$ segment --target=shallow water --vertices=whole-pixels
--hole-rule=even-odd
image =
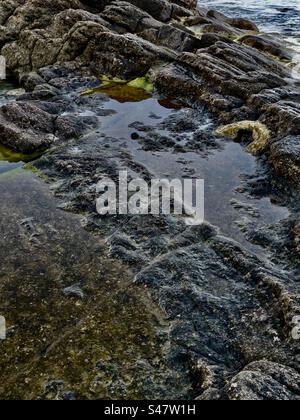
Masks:
[[[87,232],[81,225],[81,217],[67,213],[57,208],[60,203],[52,194],[42,175],[24,164],[36,157],[20,155],[1,146],[0,151],[0,212],[1,216],[0,231],[0,314],[5,317],[8,329],[8,339],[1,344],[0,370],[5,380],[0,385],[0,396],[6,399],[57,398],[59,392],[71,390],[80,399],[159,399],[188,398],[193,397],[188,371],[181,378],[183,371],[178,372],[166,364],[162,352],[162,338],[168,331],[168,324],[163,313],[153,303],[144,289],[131,283],[133,275],[130,268],[117,261],[106,258],[106,244]],[[113,100],[108,105],[119,105],[119,113],[102,119],[114,134],[125,135],[130,133],[124,114],[131,116],[130,107],[141,120],[144,113],[144,104],[121,104]],[[63,289],[74,285],[80,286],[85,298],[64,295]],[[9,100],[4,93],[12,87],[6,84],[3,88],[2,104]],[[59,383],[62,377],[65,383],[62,387],[51,385],[53,381]],[[80,142],[72,153],[80,153]],[[88,116],[93,112],[86,109]],[[113,131],[117,126],[120,132]]]
[[[0,148],[1,240],[1,252],[0,289],[0,314],[6,317],[11,333],[0,362],[1,370],[7,379],[0,386],[0,395],[15,398],[34,398],[38,395],[42,398],[57,398],[56,394],[44,392],[45,383],[63,378],[70,389],[80,398],[150,398],[193,398],[188,371],[176,372],[164,363],[161,346],[169,327],[168,321],[152,301],[148,293],[132,283],[133,274],[127,266],[106,256],[107,247],[103,240],[95,237],[83,229],[80,217],[56,209],[60,202],[52,196],[49,186],[34,173],[23,168],[25,157]],[[122,100],[116,100],[115,89],[111,99],[102,106],[107,115],[99,117],[101,124],[96,141],[109,150],[114,160],[119,150],[124,149],[136,163],[144,167],[156,178],[203,178],[205,182],[206,220],[219,228],[221,233],[235,239],[255,253],[262,254],[262,249],[249,243],[239,229],[239,222],[252,222],[259,226],[277,222],[289,216],[289,209],[273,204],[268,196],[253,199],[239,190],[245,176],[254,176],[261,167],[261,162],[251,155],[239,144],[220,139],[220,147],[205,154],[194,152],[174,152],[167,148],[157,151],[145,150],[141,141],[146,132],[131,126],[136,121],[150,127],[159,134],[172,135],[167,129],[158,125],[166,119],[185,111],[172,104],[144,95],[137,95],[133,102]],[[67,298],[61,290],[74,284],[81,286],[86,299]],[[87,136],[69,146],[68,152],[72,157],[80,156],[89,140]],[[198,121],[198,128],[213,135],[214,125],[204,111]],[[175,141],[184,146],[192,133],[186,132]],[[1,84],[0,88],[4,94],[12,86]],[[93,109],[84,109],[84,115],[93,115]],[[0,104],[9,100],[0,93]],[[230,7],[222,2],[225,12]],[[274,18],[273,8],[268,11]],[[256,8],[252,14],[259,16]],[[220,286],[220,295],[224,292]]]
[[[9,338],[2,347],[0,368],[6,379],[0,386],[0,394],[6,398],[33,398],[56,399],[60,390],[50,385],[52,381],[64,380],[63,392],[74,392],[77,398],[88,399],[187,399],[195,397],[188,368],[183,365],[179,372],[165,361],[163,351],[169,328],[168,321],[151,299],[146,289],[132,284],[134,275],[126,265],[107,257],[107,244],[85,231],[81,225],[81,218],[57,209],[59,201],[54,198],[43,180],[29,170],[24,170],[19,163],[2,162],[0,168],[7,168],[0,176],[1,212],[0,243],[1,256],[0,283],[0,314],[6,317],[9,329]],[[155,176],[188,177],[187,169],[195,176],[204,177],[206,184],[206,219],[218,226],[222,232],[236,239],[255,252],[260,252],[245,240],[235,223],[242,215],[230,205],[232,198],[238,198],[256,207],[259,214],[258,223],[270,223],[285,217],[288,213],[287,209],[272,205],[268,198],[253,201],[234,192],[241,182],[240,176],[245,173],[253,174],[258,166],[256,160],[245,152],[240,145],[230,142],[205,158],[195,153],[147,152],[131,136],[136,130],[127,126],[138,119],[148,124],[153,120],[148,111],[156,112],[156,117],[165,117],[177,111],[164,108],[153,98],[140,103],[122,104],[112,100],[105,105],[117,113],[102,118],[103,124],[101,131],[110,138],[109,145],[113,157],[121,142],[137,163],[147,168]],[[84,299],[65,297],[62,289],[78,284],[84,293]],[[71,151],[73,156],[81,153],[81,141]],[[108,142],[107,137],[99,137],[98,142]],[[214,293],[224,293],[222,287]],[[207,124],[207,115],[202,123]]]
[[[1,344],[0,368],[3,380],[0,385],[0,396],[5,399],[42,398],[56,398],[59,389],[44,389],[46,383],[64,378],[64,390],[70,389],[80,398],[129,399],[189,396],[189,382],[178,381],[178,373],[164,365],[160,344],[165,325],[164,318],[142,289],[132,284],[130,269],[119,262],[106,258],[104,244],[82,228],[80,216],[72,215],[57,209],[58,202],[40,178],[30,172],[19,168],[0,176],[0,212],[1,216],[0,231],[0,314],[6,318],[8,329],[8,339]],[[63,289],[75,284],[80,286],[84,294],[83,299],[64,295]]]
[[[242,179],[246,176],[254,176],[260,167],[259,161],[245,150],[241,145],[227,140],[221,140],[221,146],[219,150],[211,150],[207,156],[203,156],[196,152],[192,152],[148,151],[143,148],[138,141],[132,139],[132,135],[138,133],[142,138],[144,133],[130,126],[136,121],[142,122],[144,126],[152,126],[154,132],[164,135],[173,135],[167,130],[162,130],[155,128],[158,119],[162,120],[184,110],[179,111],[166,108],[153,98],[136,103],[121,104],[115,100],[111,100],[104,105],[106,109],[113,110],[115,114],[105,117],[102,123],[101,132],[103,141],[107,141],[104,136],[108,138],[118,138],[124,143],[135,161],[143,165],[152,174],[157,178],[180,179],[189,178],[205,179],[205,220],[220,228],[222,234],[230,236],[244,244],[253,251],[259,252],[256,248],[249,244],[241,234],[237,224],[241,218],[252,220],[258,225],[275,223],[288,217],[289,213],[287,208],[272,204],[271,198],[252,199],[238,192]],[[199,128],[213,135],[214,127],[207,113],[203,111],[202,120],[198,121]],[[183,145],[191,132],[183,134],[178,144]],[[241,205],[239,211],[234,208],[233,201]],[[244,211],[240,209],[244,204]]]
[[[74,391],[77,398],[130,399],[140,398],[151,399],[193,398],[192,381],[187,365],[170,366],[165,359],[164,348],[170,326],[169,321],[151,299],[146,289],[132,282],[134,275],[129,267],[121,262],[107,257],[107,248],[104,237],[96,238],[82,227],[81,216],[73,215],[57,209],[60,203],[52,194],[44,179],[23,164],[28,158],[0,148],[0,211],[1,215],[0,234],[0,258],[2,262],[0,270],[0,314],[6,318],[10,337],[2,346],[0,369],[6,380],[0,384],[0,395],[10,398],[57,398],[59,392],[50,382],[64,379],[63,392]],[[163,135],[174,136],[163,122],[182,112],[183,120],[187,111],[166,101],[140,97],[140,101],[128,102],[112,99],[103,103],[103,116],[98,116],[102,126],[97,132],[62,147],[74,159],[96,142],[116,161],[120,153],[119,168],[126,152],[138,169],[144,167],[155,178],[205,178],[206,220],[219,227],[221,233],[237,240],[250,250],[259,254],[262,250],[246,241],[237,224],[244,217],[258,225],[280,221],[288,215],[288,209],[272,204],[269,197],[254,200],[237,191],[244,175],[254,175],[261,164],[238,144],[220,139],[219,147],[204,154],[195,152],[173,151],[167,147],[158,151],[148,150],[143,147],[144,127],[150,127],[150,131]],[[197,117],[197,128],[213,135],[214,127],[207,113],[203,111]],[[81,288],[84,298],[65,296],[63,290],[73,285]],[[186,131],[176,135],[176,142],[185,145],[193,132]],[[232,200],[245,203],[238,209],[233,205]],[[93,109],[85,108],[84,115],[93,115]],[[221,288],[216,293],[225,293],[226,287]],[[140,126],[131,126],[138,121]]]
[[[8,100],[7,96],[6,95],[9,91],[14,89],[14,85],[6,81],[0,80],[0,105],[1,105],[5,104]]]

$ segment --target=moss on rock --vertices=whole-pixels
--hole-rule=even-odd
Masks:
[[[271,137],[271,134],[268,128],[263,124],[257,121],[242,121],[221,127],[219,127],[216,131],[217,134],[222,136],[231,138],[236,140],[241,131],[251,131],[253,136],[253,141],[248,147],[248,151],[254,154],[257,154],[265,150],[268,144]]]

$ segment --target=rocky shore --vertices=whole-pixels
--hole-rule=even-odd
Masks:
[[[51,1],[19,1],[1,2],[0,51],[6,57],[8,69],[26,89],[27,94],[18,98],[18,103],[1,109],[1,143],[26,153],[72,137],[83,127],[66,127],[61,133],[53,120],[53,114],[42,108],[40,101],[58,96],[62,88],[51,66],[68,63],[67,69],[98,77],[103,74],[128,80],[147,75],[151,78],[158,92],[179,99],[188,104],[204,103],[224,124],[248,120],[262,122],[272,131],[269,141],[261,146],[259,152],[267,154],[270,163],[280,175],[298,183],[300,179],[299,166],[299,137],[300,131],[299,80],[292,80],[293,74],[280,60],[291,58],[288,52],[274,40],[260,36],[259,30],[255,24],[243,19],[231,19],[217,12],[197,8],[196,1],[188,0],[173,1],[159,0],[150,3],[136,0],[131,2],[105,1]],[[32,119],[33,114],[40,123]]]
[[[300,365],[299,342],[292,339],[293,319],[300,314],[299,278],[300,258],[299,194],[300,170],[300,83],[288,52],[277,40],[264,37],[254,23],[245,19],[234,19],[217,12],[198,7],[196,0],[132,0],[128,1],[88,0],[0,0],[0,48],[7,61],[8,74],[24,89],[0,108],[0,144],[24,154],[45,153],[31,165],[51,186],[63,209],[84,216],[84,228],[106,244],[108,258],[116,259],[130,269],[129,282],[148,291],[169,325],[167,336],[162,337],[164,360],[182,374],[182,381],[189,377],[192,391],[174,393],[173,398],[188,397],[210,400],[263,399],[300,400]],[[152,175],[147,165],[136,160],[124,145],[124,139],[106,135],[100,117],[112,115],[115,111],[105,107],[108,101],[103,84],[108,90],[119,84],[159,98],[177,111],[163,120],[153,114],[149,126],[136,122],[133,127],[136,140],[144,151],[154,152],[168,150],[174,153],[196,152],[202,157],[221,147],[224,138],[233,138],[262,160],[261,172],[243,180],[242,191],[252,197],[275,196],[279,203],[289,208],[291,214],[286,220],[259,227],[254,223],[240,223],[240,229],[251,244],[260,246],[265,252],[257,256],[237,241],[223,236],[218,229],[207,223],[198,227],[190,227],[172,217],[151,217],[146,221],[139,216],[101,218],[95,211],[95,185],[104,175],[116,179],[119,169],[125,169],[148,180]],[[214,129],[208,134],[200,130],[204,112],[209,113]],[[187,142],[182,146],[179,138],[187,134]],[[163,397],[158,391],[150,396]]]

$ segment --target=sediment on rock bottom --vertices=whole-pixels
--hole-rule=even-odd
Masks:
[[[99,119],[107,96],[102,92],[96,95],[82,94],[99,87],[99,79],[103,74],[126,81],[146,76],[156,89],[154,95],[175,100],[196,110],[203,106],[210,111],[216,125],[234,128],[235,139],[243,139],[254,131],[256,135],[252,151],[264,157],[279,176],[299,184],[300,89],[289,68],[279,59],[289,59],[287,52],[276,42],[266,40],[255,24],[245,19],[233,19],[217,12],[198,8],[196,0],[131,0],[127,1],[59,0],[13,0],[0,2],[0,49],[6,59],[9,73],[19,80],[26,92],[0,108],[0,143],[22,153],[30,153],[53,148],[32,166],[45,175],[62,202],[62,208],[85,216],[85,228],[106,242],[109,255],[132,269],[130,281],[138,287],[145,288],[168,322],[167,345],[164,349],[164,361],[193,381],[194,390],[174,392],[173,396],[191,395],[203,399],[278,399],[298,400],[300,395],[298,350],[290,335],[293,319],[300,314],[299,296],[295,291],[295,285],[299,280],[299,225],[296,212],[282,225],[274,223],[262,232],[249,228],[246,234],[263,247],[273,261],[282,256],[287,266],[279,273],[276,265],[254,255],[237,242],[224,237],[208,223],[198,227],[190,227],[169,217],[153,218],[146,224],[137,216],[119,220],[99,217],[95,212],[95,185],[104,174],[115,178],[120,167],[132,170],[141,177],[151,178],[151,172],[121,149],[120,139],[109,139],[119,147],[112,162],[109,151],[98,142]],[[182,114],[155,127],[155,131],[170,129],[172,135],[163,137],[152,132],[154,127],[134,125],[146,136],[142,139],[135,133],[143,150],[157,151],[168,147],[176,152],[175,133],[170,128],[174,124],[179,132],[187,127],[192,134],[184,150],[205,152],[219,147],[217,133],[208,138],[194,125],[193,116]],[[60,289],[66,298],[85,298],[80,284],[76,282]],[[78,138],[83,151],[79,157],[72,155],[69,146],[76,147]],[[265,179],[251,180],[253,189],[263,189]],[[52,381],[47,388],[50,394],[60,384]],[[87,115],[84,111],[87,106],[94,112]],[[152,395],[160,395],[161,390],[155,388]],[[100,360],[97,369],[104,370]]]

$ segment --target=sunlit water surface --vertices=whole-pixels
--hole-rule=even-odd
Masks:
[[[291,46],[295,54],[295,60],[300,61],[300,0],[265,0],[261,1],[249,0],[232,1],[226,0],[200,0],[199,5],[206,8],[217,10],[231,17],[244,17],[253,21],[257,24],[262,32],[275,35]]]

